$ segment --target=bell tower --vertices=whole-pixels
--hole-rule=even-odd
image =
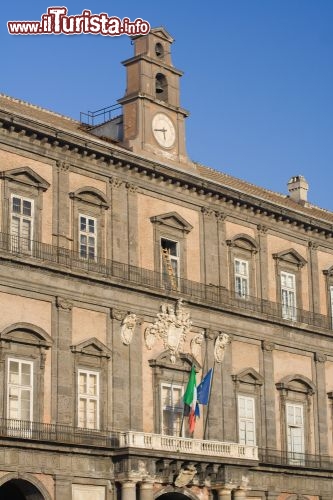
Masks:
[[[135,153],[144,154],[152,158],[165,160],[189,168],[194,168],[192,163],[187,156],[185,144],[185,119],[189,113],[180,107],[180,78],[183,73],[174,67],[171,60],[171,46],[174,40],[163,27],[151,29],[150,34],[133,37],[134,45],[134,56],[122,62],[127,72],[127,87],[125,96],[118,101],[123,106],[123,143]]]

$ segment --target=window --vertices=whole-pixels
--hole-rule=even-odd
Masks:
[[[287,429],[287,442],[288,458],[290,462],[295,463],[299,463],[304,460],[303,453],[304,455],[304,425],[303,410],[303,406],[299,404],[287,404],[286,407]]]
[[[33,216],[33,200],[15,195],[11,195],[11,218],[10,222],[11,244],[12,251],[30,253],[32,244]]]
[[[25,361],[17,359],[9,358],[8,361],[8,394],[7,415],[8,419],[13,419],[29,421],[32,421],[33,401],[33,366],[32,362]]]
[[[249,293],[249,270],[248,261],[237,259],[234,260],[235,288],[236,296],[244,299],[248,297]]]
[[[281,295],[282,311],[282,315],[283,319],[296,320],[297,316],[296,311],[296,292],[295,275],[290,273],[285,272],[281,272]]]
[[[183,429],[181,430],[183,411],[183,403],[182,399],[183,391],[183,386],[180,385],[161,383],[161,410],[162,416],[161,420],[162,424],[162,434],[177,436],[183,435],[184,433]]]
[[[253,397],[242,396],[238,396],[238,416],[239,438],[239,443],[245,445],[256,445],[255,422],[255,401]]]
[[[179,269],[180,265],[179,252],[179,246],[178,242],[166,239],[161,237],[162,268],[163,281],[172,285],[172,289],[178,289],[179,285],[179,276],[180,274]]]
[[[97,255],[97,221],[95,218],[84,215],[79,215],[79,247],[80,257],[84,259],[90,259],[94,260]]]
[[[99,429],[99,373],[85,370],[79,370],[78,375],[78,426],[91,429]]]

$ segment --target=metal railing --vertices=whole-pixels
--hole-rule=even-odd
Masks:
[[[32,258],[41,262],[45,265],[49,264],[61,266],[67,270],[77,271],[87,273],[95,273],[106,279],[114,279],[125,284],[141,286],[159,291],[178,293],[189,300],[199,300],[213,305],[249,315],[257,314],[267,319],[283,320],[289,323],[300,323],[321,328],[332,329],[331,321],[328,316],[293,307],[292,319],[285,317],[285,311],[280,303],[275,302],[250,296],[241,297],[235,292],[219,286],[205,284],[177,277],[178,290],[174,290],[172,284],[166,275],[151,270],[98,257],[94,259],[85,259],[77,252],[64,248],[22,238],[4,233],[0,233],[0,251],[22,259]]]
[[[103,124],[118,115],[115,113],[122,109],[120,104],[116,104],[94,111],[80,112],[80,123],[88,125],[92,127]],[[120,114],[122,113],[117,113]]]
[[[270,449],[259,449],[259,463],[265,465],[273,465],[283,467],[297,467],[328,470],[333,470],[333,457],[325,455],[317,455],[304,453],[292,452]]]

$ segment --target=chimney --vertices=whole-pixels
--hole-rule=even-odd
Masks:
[[[305,203],[307,200],[307,194],[309,187],[308,183],[305,178],[301,175],[297,175],[299,176],[294,176],[289,180],[288,185],[289,197],[299,203]]]

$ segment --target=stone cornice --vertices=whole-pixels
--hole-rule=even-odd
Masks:
[[[192,194],[197,193],[213,203],[214,208],[218,208],[221,202],[243,209],[249,210],[251,214],[264,216],[274,221],[287,223],[296,228],[327,238],[333,238],[333,226],[330,222],[319,219],[315,219],[291,209],[237,190],[202,177],[197,176],[192,172],[188,172],[179,168],[156,162],[137,155],[112,142],[103,141],[93,136],[87,137],[87,131],[70,131],[4,110],[0,110],[0,141],[17,147],[17,141],[20,141],[20,148],[31,149],[38,153],[41,147],[41,154],[46,154],[50,158],[53,151],[55,160],[62,156],[66,159],[72,154],[73,164],[77,161],[92,160],[105,168],[114,167],[128,171],[167,182],[169,186],[174,186],[189,190]]]

